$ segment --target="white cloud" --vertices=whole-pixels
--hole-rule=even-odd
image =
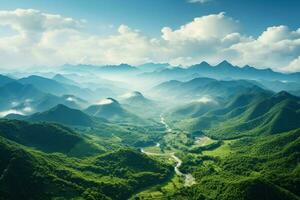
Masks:
[[[98,105],[106,105],[111,104],[114,102],[110,99],[104,99],[100,100],[97,104]]]
[[[16,34],[0,36],[0,54],[1,66],[11,67],[32,66],[55,66],[67,63],[76,64],[80,63],[93,64],[117,64],[121,63],[140,64],[147,62],[168,62],[174,65],[191,65],[205,60],[211,63],[216,63],[225,59],[240,65],[250,64],[263,67],[267,66],[277,70],[286,71],[299,71],[298,63],[300,52],[300,30],[291,30],[286,26],[276,26],[268,28],[257,38],[247,35],[241,31],[241,24],[236,20],[222,13],[198,17],[175,30],[165,26],[161,30],[161,37],[149,38],[140,31],[124,25],[119,26],[116,33],[105,37],[85,32],[84,26],[86,22],[58,15],[50,14],[30,9],[18,9],[13,11],[0,11],[0,26],[7,26],[16,31]]]
[[[216,101],[212,98],[208,96],[205,96],[201,97],[202,98],[196,100],[196,102],[206,104],[213,103],[214,104],[218,104],[217,101]]]
[[[288,26],[276,26],[274,27],[270,27],[260,35],[257,39],[253,39],[250,41],[233,44],[229,49],[235,51],[239,55],[232,59],[238,64],[244,64],[246,63],[259,66],[267,66],[271,67],[276,70],[285,71],[291,71],[283,67],[286,66],[293,60],[297,58],[300,54],[300,29],[293,31],[289,30]]]
[[[8,110],[0,111],[0,117],[5,117],[7,115],[12,114],[25,115],[23,113],[19,111],[14,109],[12,109]]]
[[[213,0],[188,0],[189,3],[198,3],[202,4],[207,3]]]
[[[285,67],[285,70],[290,72],[297,71],[299,72],[300,70],[300,55],[299,57],[291,61],[288,65],[288,66]]]
[[[162,36],[165,40],[169,41],[173,41],[196,40],[204,40],[222,38],[229,34],[233,33],[239,30],[239,26],[238,21],[232,19],[226,16],[224,12],[210,15],[195,18],[193,21],[186,24],[182,26],[178,29],[174,31],[168,27],[164,27],[162,30],[163,35]]]

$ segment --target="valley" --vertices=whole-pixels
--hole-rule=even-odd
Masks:
[[[202,68],[193,66],[179,71],[185,71],[184,78],[173,68],[160,69],[162,74],[175,70],[167,80],[162,80],[160,74],[128,65],[119,65],[111,68],[91,66],[83,67],[80,73],[64,67],[55,74],[41,72],[37,75],[29,75],[23,74],[18,77],[0,76],[0,90],[4,95],[0,97],[0,112],[3,116],[0,120],[0,191],[2,199],[111,199],[115,200],[135,199],[169,199],[232,200],[269,199],[275,200],[288,199],[299,200],[300,170],[299,160],[300,134],[300,97],[285,91],[273,91],[262,85],[265,81],[243,79],[219,80],[219,76],[185,78],[189,73],[202,72]],[[222,62],[214,71],[223,74],[224,67],[237,72],[243,71],[227,62]],[[292,75],[291,82],[295,80],[296,75]],[[278,87],[285,88],[281,81]],[[141,88],[136,87],[136,82],[140,83]],[[278,79],[274,74],[270,79]],[[257,70],[258,74],[266,72]],[[289,75],[281,75],[286,79]]]
[[[0,17],[0,200],[300,200],[300,4],[300,0],[100,0],[61,0],[57,2],[50,0],[37,1],[33,0],[1,0]]]

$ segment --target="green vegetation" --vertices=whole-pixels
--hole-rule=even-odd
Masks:
[[[14,142],[46,152],[58,152],[63,153],[68,155],[79,156],[86,156],[96,154],[104,151],[89,142],[89,141],[70,129],[58,124],[38,123],[30,123],[22,121],[14,120],[0,120],[0,136],[4,137]]]
[[[274,93],[260,88],[256,81],[234,80],[225,81],[208,78],[196,78],[186,82],[176,80],[165,82],[149,91],[165,97],[165,102],[145,98],[141,92],[133,92],[118,101],[112,98],[98,99],[94,92],[107,90],[102,88],[84,89],[74,86],[80,83],[58,74],[52,79],[35,76],[14,80],[3,77],[0,88],[4,95],[0,99],[3,113],[14,113],[0,120],[0,200],[34,199],[86,199],[90,200],[103,199],[151,199],[244,200],[260,199],[269,200],[297,200],[300,196],[300,98],[285,92]],[[123,88],[107,92],[117,98]],[[224,61],[219,67],[230,69],[235,69]],[[23,115],[26,109],[39,112]],[[41,93],[37,88],[44,91],[49,87],[50,94]],[[114,70],[120,70],[127,66],[120,65]],[[198,66],[194,66],[189,70],[198,71]],[[113,81],[108,81],[108,85],[114,87]],[[81,98],[89,94],[88,101]],[[104,71],[108,73],[111,69],[107,67]],[[92,83],[81,83],[89,87]],[[79,99],[75,93],[81,94]]]
[[[126,199],[133,193],[141,189],[165,181],[172,173],[171,167],[167,165],[152,159],[134,150],[128,149],[119,150],[101,155],[82,159],[67,157],[61,154],[47,154],[39,151],[35,151],[30,148],[24,147],[1,137],[0,140],[0,153],[1,157],[0,168],[1,173],[0,186],[1,199],[49,199],[58,198],[69,199],[73,198],[86,199]]]

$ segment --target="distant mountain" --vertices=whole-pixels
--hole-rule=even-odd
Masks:
[[[159,71],[169,67],[172,67],[167,63],[147,63],[143,64],[136,67],[144,72],[150,72]]]
[[[158,116],[160,114],[159,103],[153,100],[151,100],[145,97],[142,93],[137,91],[133,91],[125,94],[121,96],[120,101],[124,107],[125,108],[133,113],[143,118],[150,118]]]
[[[1,95],[0,98],[0,108],[1,110],[5,110],[10,109],[16,106],[21,102],[28,101],[30,101],[34,99],[38,99],[44,96],[45,94],[33,86],[31,85],[25,85],[15,81],[6,84],[2,86],[0,86],[0,91]]]
[[[90,65],[80,64],[78,65],[66,65],[62,66],[62,70],[68,72],[90,72],[94,72],[113,73],[127,73],[138,72],[139,70],[135,67],[127,64],[111,65],[100,66],[94,65]]]
[[[105,72],[129,72],[139,70],[135,67],[127,64],[122,64],[118,65],[109,65],[103,66],[97,70],[99,70]]]
[[[18,82],[22,83],[23,84],[29,84],[34,86],[38,89],[42,91],[47,91],[47,93],[49,93],[60,96],[61,95],[67,94],[68,92],[67,88],[64,87],[64,85],[54,80],[42,77],[41,76],[31,75],[31,76],[24,78],[19,79]]]
[[[294,91],[290,91],[288,92],[296,96],[300,97],[300,90],[296,90]]]
[[[296,73],[286,74],[272,71],[271,69],[260,69],[253,67],[247,65],[243,67],[234,66],[226,61],[224,61],[215,66],[212,66],[205,62],[198,64],[185,68],[176,67],[165,69],[158,71],[148,73],[144,73],[142,76],[145,78],[149,78],[161,80],[170,80],[172,79],[183,80],[190,76],[207,77],[217,79],[238,79],[261,80],[270,80],[287,81],[291,81],[300,82],[300,74]]]
[[[75,85],[71,85],[59,82],[55,80],[47,78],[40,76],[33,75],[31,76],[19,79],[18,82],[25,84],[30,84],[34,86],[38,89],[42,91],[47,91],[45,92],[50,93],[57,96],[68,95],[74,95],[83,98],[87,99],[89,98],[93,98],[94,96],[93,92],[89,89],[81,88]]]
[[[143,120],[139,118],[139,117],[123,108],[121,104],[119,102],[112,98],[108,98],[102,100],[97,104],[89,106],[88,108],[84,110],[89,115],[97,117],[104,118],[110,121],[119,122],[141,123]]]
[[[294,81],[274,81],[260,80],[259,83],[260,83],[266,88],[273,91],[278,92],[283,91],[283,90],[291,92],[295,91],[300,90],[300,82]]]
[[[62,104],[72,108],[80,109],[87,106],[88,102],[80,98],[73,95],[69,95],[57,96],[48,93],[44,93],[34,87],[34,86],[26,84],[25,85],[15,81],[7,84],[1,87],[0,88],[0,92],[4,95],[0,97],[0,116],[2,117],[9,114],[14,114],[29,115],[36,112],[42,112],[51,108],[58,104]]]
[[[7,76],[5,76],[0,74],[0,87],[8,83],[15,81],[15,80]]]
[[[172,118],[177,120],[182,119],[191,118],[195,117],[200,116],[212,110],[214,110],[220,108],[222,105],[223,104],[216,99],[214,99],[208,96],[203,96],[203,97],[181,106],[179,106],[169,111],[171,113],[168,115],[172,115]]]
[[[128,104],[134,106],[148,106],[154,103],[149,99],[145,97],[142,93],[137,91],[134,91],[132,92],[127,93],[122,96],[122,103]]]
[[[196,78],[189,81],[184,82],[173,80],[162,83],[154,87],[151,91],[158,96],[163,97],[170,98],[174,98],[183,101],[187,101],[196,100],[204,96],[218,97],[227,98],[238,93],[247,91],[252,88],[258,87],[257,84],[250,81],[244,80],[240,80],[222,81],[214,79],[208,78]]]
[[[46,95],[37,101],[32,103],[35,108],[35,110],[40,111],[44,111],[49,109],[59,104],[62,104],[68,107],[75,109],[79,109],[86,106],[89,103],[84,100],[73,95],[64,95],[60,97],[55,96],[50,94]]]
[[[67,78],[64,76],[60,74],[56,74],[53,78],[52,76],[52,79],[58,82],[65,84],[74,85],[78,85],[78,83],[76,83],[76,82],[72,80]]]
[[[47,111],[41,113],[37,113],[32,115],[28,117],[28,120],[33,121],[41,121],[54,122],[66,125],[77,126],[91,126],[95,123],[94,119],[81,111],[80,110],[72,109],[64,105],[60,104]]]
[[[44,93],[38,90],[38,89],[31,85],[26,84],[22,84],[18,82],[14,81],[6,84],[1,87],[0,86],[0,91],[2,98],[9,99],[9,100],[20,99],[24,100],[25,99],[29,99],[41,97]]]

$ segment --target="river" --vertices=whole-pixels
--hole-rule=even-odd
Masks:
[[[176,163],[175,167],[174,165],[174,170],[177,175],[183,177],[184,177],[184,186],[188,187],[196,183],[195,178],[191,175],[193,174],[186,174],[182,172],[181,172],[179,168],[180,168],[182,164],[182,160],[176,156],[174,152],[170,153],[163,153],[165,154],[158,153],[148,152],[141,148],[141,152],[147,154],[145,155],[160,156],[166,156],[174,159]],[[172,132],[172,130],[167,123],[166,123],[164,118],[162,114],[160,116],[160,121],[165,127],[167,132]],[[161,145],[158,143],[155,145],[158,147]]]

